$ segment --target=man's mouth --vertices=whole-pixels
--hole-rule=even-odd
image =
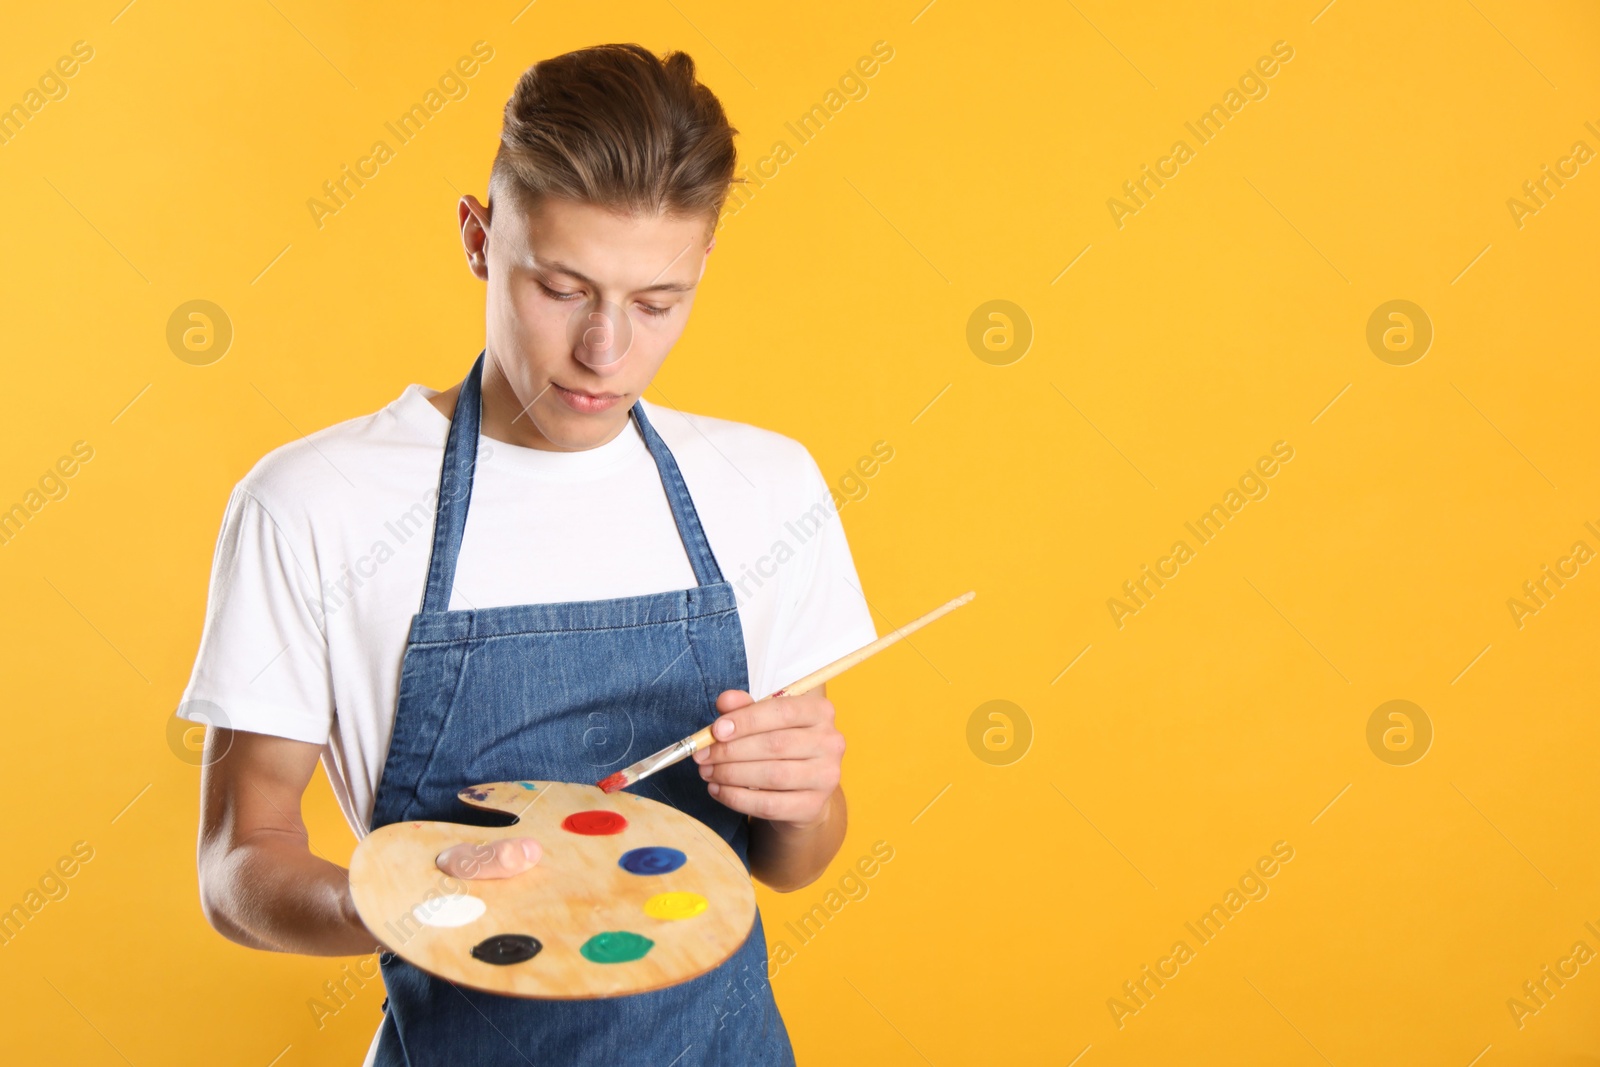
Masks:
[[[581,413],[592,414],[607,410],[622,399],[621,394],[607,393],[593,393],[585,391],[569,389],[551,381],[551,386],[563,402],[572,409]]]

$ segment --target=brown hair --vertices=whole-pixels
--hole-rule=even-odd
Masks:
[[[525,209],[547,196],[586,202],[623,212],[680,217],[708,214],[708,234],[713,231],[733,181],[736,158],[733,129],[713,92],[696,80],[694,60],[685,52],[670,52],[660,59],[640,44],[604,44],[545,59],[525,70],[505,107],[503,131],[489,181],[491,200],[502,194]]]

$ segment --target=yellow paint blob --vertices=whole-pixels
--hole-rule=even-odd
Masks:
[[[669,892],[654,896],[645,902],[643,908],[647,915],[657,919],[668,920],[679,920],[691,918],[705,911],[709,904],[706,898],[698,894],[687,892]]]

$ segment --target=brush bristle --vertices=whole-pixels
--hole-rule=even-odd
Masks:
[[[603,792],[608,794],[616,792],[625,787],[627,783],[625,776],[622,772],[616,772],[600,780],[596,784]]]

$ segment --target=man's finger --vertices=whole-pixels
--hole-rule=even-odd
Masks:
[[[695,753],[694,758],[702,767],[723,763],[754,760],[801,760],[842,755],[844,744],[843,735],[828,727],[818,726],[776,730],[737,736],[731,741],[716,742]]]
[[[832,705],[826,698],[810,699],[779,697],[762,700],[723,714],[712,726],[713,738],[718,741],[727,741],[737,737],[775,730],[809,726],[831,721]]]
[[[730,712],[749,705],[755,703],[755,699],[750,693],[740,690],[726,690],[719,695],[715,703],[716,709],[720,714]]]
[[[512,877],[534,866],[542,856],[542,849],[537,841],[529,837],[503,839],[492,844],[485,842],[466,842],[451,847],[440,853],[435,862],[439,869],[453,876],[468,879],[494,879]]]
[[[708,786],[716,799],[733,810],[761,819],[777,821],[794,820],[797,816],[808,815],[816,809],[815,793],[804,791],[761,790],[729,785],[718,785],[714,783]]]
[[[781,791],[831,791],[838,784],[839,774],[837,765],[824,759],[739,762],[704,766],[701,770],[702,778],[712,783]]]

